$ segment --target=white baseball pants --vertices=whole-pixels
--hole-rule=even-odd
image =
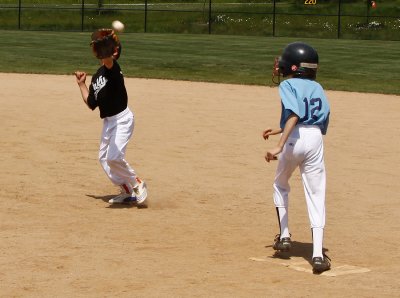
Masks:
[[[128,143],[133,133],[134,127],[134,116],[128,107],[125,110],[115,116],[104,118],[102,135],[101,138],[99,153],[99,161],[106,174],[114,184],[119,186],[128,193],[132,193],[132,188],[136,186],[137,184],[135,171],[131,167],[125,159],[125,154]]]
[[[296,168],[299,167],[304,189],[308,212],[311,228],[324,228],[325,224],[325,203],[326,177],[324,159],[323,139],[320,129],[316,126],[297,125],[292,132],[287,141],[278,159],[278,164],[275,177],[273,198],[276,207],[284,207],[288,208],[288,197],[290,190],[289,179]]]

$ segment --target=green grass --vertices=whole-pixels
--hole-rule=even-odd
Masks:
[[[271,74],[274,57],[279,55],[285,44],[296,40],[292,38],[282,38],[211,35],[122,33],[120,37],[123,47],[120,63],[126,77],[154,78],[242,84],[271,85]],[[316,48],[320,56],[320,68],[317,79],[326,89],[394,94],[400,95],[399,81],[400,77],[400,41],[363,41],[327,39],[301,39]],[[1,72],[29,73],[69,74],[78,69],[92,73],[98,68],[98,63],[92,55],[89,45],[90,33],[70,32],[46,32],[0,31],[7,46],[0,47],[1,60],[0,65]]]
[[[352,0],[342,1],[341,10],[340,27],[338,27],[338,0],[320,0],[317,5],[304,5],[304,0],[284,0],[276,2],[275,32],[273,28],[273,1],[258,0],[254,1],[232,0],[213,0],[211,11],[211,30],[213,34],[229,35],[276,36],[282,37],[289,36],[300,36],[306,38],[336,38],[339,34],[342,39],[400,40],[400,0],[379,0],[377,9],[369,9],[367,18],[367,9],[366,0]],[[108,27],[114,19],[119,19],[125,23],[127,32],[134,33],[141,33],[145,31],[145,27],[148,33],[183,33],[187,34],[208,33],[209,13],[208,0],[182,0],[172,1],[148,0],[147,22],[145,26],[145,8],[143,0],[104,0],[102,10],[98,9],[98,0],[85,0],[83,17],[81,9],[82,0],[22,0],[21,14],[19,15],[18,0],[2,0],[0,4],[0,30],[4,29],[15,30],[80,31],[90,31],[100,27]]]

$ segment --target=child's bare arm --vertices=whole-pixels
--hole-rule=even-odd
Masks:
[[[88,88],[86,85],[86,79],[87,73],[78,71],[74,73],[76,77],[76,80],[81,92],[82,98],[86,105],[88,105],[87,99],[88,101],[89,92]]]
[[[265,157],[266,161],[269,162],[272,160],[276,160],[277,159],[277,155],[281,152],[289,136],[293,130],[297,123],[299,118],[296,114],[291,114],[288,119],[283,130],[282,134],[277,146],[267,151],[267,153]]]
[[[281,128],[276,129],[268,128],[263,132],[263,137],[265,140],[268,139],[270,135],[274,135],[279,134],[283,131],[282,130]]]

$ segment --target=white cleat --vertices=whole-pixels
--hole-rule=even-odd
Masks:
[[[138,178],[136,178],[136,179],[139,184],[135,187],[133,188],[132,199],[134,195],[136,200],[137,206],[142,208],[146,208],[148,207],[147,196],[147,188],[146,183]]]
[[[108,201],[111,204],[118,204],[127,203],[131,201],[133,199],[130,194],[125,193],[121,193],[121,194],[113,198]]]

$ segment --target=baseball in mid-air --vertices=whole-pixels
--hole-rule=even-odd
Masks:
[[[123,31],[125,27],[123,23],[121,21],[117,20],[116,20],[112,22],[112,28],[117,31],[120,32],[122,32]]]

